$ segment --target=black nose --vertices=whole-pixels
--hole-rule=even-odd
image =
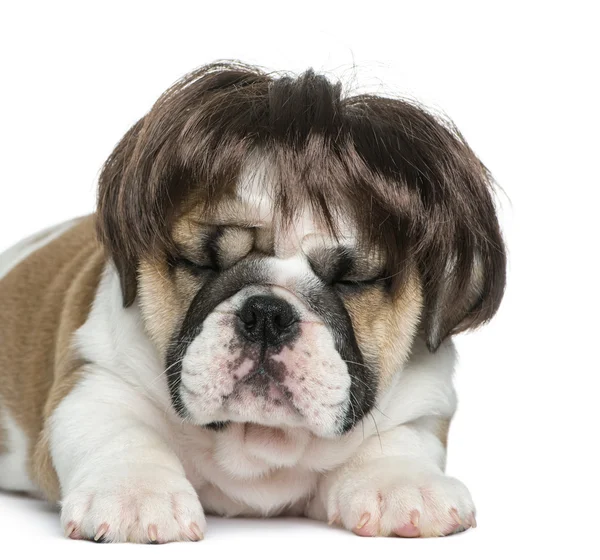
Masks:
[[[270,346],[276,346],[289,341],[295,336],[298,331],[296,318],[292,307],[285,300],[272,296],[251,296],[244,304],[239,313],[243,334],[248,340]]]

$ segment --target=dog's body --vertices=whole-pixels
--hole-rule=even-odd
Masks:
[[[432,291],[436,276],[408,251],[398,289],[387,283],[389,250],[366,247],[362,216],[331,211],[328,228],[313,205],[301,205],[284,221],[271,169],[279,166],[277,158],[260,159],[255,149],[235,175],[235,188],[208,207],[169,192],[176,215],[164,210],[150,236],[171,236],[170,242],[133,255],[134,239],[143,229],[139,222],[158,208],[156,197],[147,211],[132,210],[138,193],[122,175],[134,168],[125,161],[140,155],[141,138],[148,147],[164,120],[158,119],[146,129],[133,128],[107,163],[101,182],[99,214],[55,227],[24,242],[0,256],[0,488],[34,493],[62,503],[62,523],[70,537],[142,541],[197,540],[205,531],[204,512],[222,515],[301,515],[336,522],[363,535],[445,535],[474,525],[474,506],[463,484],[443,474],[447,433],[456,404],[452,381],[455,355],[447,334],[488,319],[498,306],[503,284],[504,258],[494,214],[485,216],[489,226],[485,232],[500,255],[496,264],[481,241],[472,252],[472,263],[457,296],[448,277]],[[172,95],[190,95],[190,84],[204,83],[194,99],[232,83],[261,83],[265,75],[237,67],[206,71]],[[444,256],[444,274],[465,264],[457,254]],[[487,195],[472,192],[475,209],[488,209]],[[161,166],[161,147],[153,145],[152,173]],[[139,216],[134,224],[119,212]],[[475,218],[466,219],[467,229],[474,229]],[[204,87],[216,75],[220,83]],[[195,129],[188,122],[181,134]]]

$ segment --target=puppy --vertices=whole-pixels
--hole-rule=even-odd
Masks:
[[[448,428],[457,404],[451,378],[456,358],[450,336],[490,320],[501,302],[505,280],[505,252],[493,202],[491,177],[453,125],[406,101],[369,95],[344,96],[341,86],[310,70],[298,77],[268,73],[233,61],[203,67],[182,78],[122,137],[100,174],[97,213],[38,233],[0,256],[0,488],[37,494],[61,504],[61,523],[68,537],[112,541],[157,542],[203,539],[207,513],[225,516],[302,515],[340,525],[362,536],[442,536],[475,526],[475,508],[466,486],[444,473]]]

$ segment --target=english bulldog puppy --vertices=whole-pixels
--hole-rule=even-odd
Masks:
[[[49,229],[18,244],[0,256],[0,488],[31,493],[60,504],[63,530],[71,538],[111,541],[161,542],[202,539],[207,529],[205,516],[304,516],[340,525],[362,536],[446,536],[475,526],[475,506],[465,485],[444,473],[448,428],[457,404],[452,379],[456,356],[450,336],[490,320],[501,302],[505,281],[505,251],[493,201],[491,176],[453,125],[409,100],[344,93],[342,86],[310,70],[299,76],[271,73],[236,62],[222,62],[200,68],[171,86],[119,142],[100,173],[97,213]]]

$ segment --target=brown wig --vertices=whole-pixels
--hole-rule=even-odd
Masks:
[[[310,70],[297,77],[271,73],[237,62],[221,62],[199,68],[182,78],[163,94],[148,113],[128,131],[108,159],[99,178],[98,219],[99,234],[120,273],[125,305],[130,305],[136,297],[136,269],[140,258],[155,251],[169,251],[172,246],[171,228],[184,202],[193,198],[210,210],[231,189],[251,154],[264,153],[274,165],[277,213],[288,221],[298,209],[310,207],[335,234],[335,214],[340,210],[354,219],[363,243],[382,249],[392,290],[400,289],[411,265],[416,265],[423,281],[425,304],[423,327],[430,350],[434,350],[446,336],[489,320],[497,310],[505,287],[505,252],[493,201],[491,176],[450,121],[439,118],[411,101],[370,95],[342,96],[342,86]]]

